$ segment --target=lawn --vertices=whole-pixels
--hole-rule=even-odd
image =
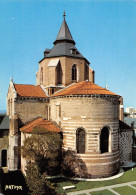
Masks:
[[[124,174],[119,178],[113,180],[107,181],[79,181],[65,178],[61,178],[51,179],[50,180],[56,187],[58,193],[60,194],[64,194],[68,192],[75,191],[80,191],[82,190],[96,188],[106,186],[123,183],[132,181],[136,181],[136,168],[134,168],[132,172],[131,168],[130,170],[126,170]],[[21,171],[11,171],[13,172],[4,173],[2,179],[1,177],[3,191],[4,195],[8,195],[13,194],[15,195],[19,193],[19,195],[27,195],[27,191],[28,191],[23,174],[22,175]],[[121,190],[121,193],[123,194],[128,195],[126,194],[127,190],[129,195],[131,195],[136,194],[136,192],[134,189],[127,186],[120,188],[116,188],[116,190]],[[91,192],[92,195],[113,195],[113,193],[107,190],[102,190],[104,191]],[[19,191],[11,189],[5,190],[5,185],[9,185],[22,186],[22,190]],[[63,186],[68,186],[70,185],[75,185],[76,187],[75,189],[67,190],[63,190]],[[125,189],[125,193],[124,194],[124,189]]]
[[[136,190],[135,190],[132,188],[128,186],[123,186],[125,187],[113,188],[113,190],[114,190],[120,194],[121,195],[136,195]]]
[[[101,191],[91,192],[91,195],[116,195],[111,192],[112,191],[107,190],[103,190]]]
[[[126,170],[124,174],[119,178],[113,180],[105,181],[85,181],[87,182],[81,181],[76,181],[69,179],[60,178],[59,180],[59,178],[55,179],[52,180],[52,183],[55,183],[59,193],[63,193],[67,192],[78,191],[88,189],[96,188],[106,186],[117,184],[133,181],[136,181],[136,166],[133,170],[133,172],[130,168],[130,170]],[[70,185],[75,185],[76,187],[77,188],[65,191],[63,190],[63,186],[67,186]]]

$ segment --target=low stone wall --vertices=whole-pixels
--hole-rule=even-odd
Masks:
[[[76,151],[71,151],[69,150],[65,155],[65,160],[66,162],[64,167],[67,172],[67,165],[69,170],[69,166],[73,174],[74,172],[75,177],[84,178],[100,178],[109,177],[115,175],[119,170],[119,153],[118,151],[114,153],[108,153],[110,152],[103,154],[77,154]],[[67,157],[66,155],[67,153]]]

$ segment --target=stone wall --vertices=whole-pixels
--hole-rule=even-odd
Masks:
[[[83,128],[85,131],[85,154],[78,154],[79,157],[83,162],[87,168],[89,174],[93,177],[103,177],[103,172],[107,176],[111,175],[117,172],[119,167],[119,160],[118,139],[119,117],[119,103],[118,98],[114,97],[96,96],[98,97],[73,97],[51,98],[50,103],[51,119],[56,122],[62,127],[63,131],[63,146],[65,150],[72,150],[76,151],[76,132],[78,128]],[[107,153],[101,154],[100,147],[100,140],[101,130],[106,126],[109,130],[109,145]]]
[[[19,127],[20,127],[26,123],[31,121],[35,119],[35,118],[42,117],[47,119],[47,113],[48,101],[47,99],[39,98],[41,99],[31,98],[18,98],[16,101],[15,107],[15,111],[19,119]]]
[[[12,171],[13,170],[18,170],[19,166],[19,157],[18,153],[19,151],[18,152],[19,147],[18,149],[19,142],[18,144],[19,140],[19,135],[10,136],[9,134],[9,158],[8,165],[8,169]]]
[[[29,122],[39,117],[47,118],[48,99],[44,98],[21,98],[19,97],[14,99],[14,112],[13,110],[12,116],[10,113],[10,121],[9,140],[9,158],[8,169],[11,170],[18,170],[16,169],[20,168],[20,164],[21,158],[18,150],[20,145],[20,133],[19,128],[21,127],[28,122]],[[13,115],[13,113],[14,113],[16,114]]]
[[[120,158],[120,165],[123,166],[129,166],[130,163],[132,163],[132,131],[130,130],[125,129],[127,130],[121,130],[119,133],[119,142]]]

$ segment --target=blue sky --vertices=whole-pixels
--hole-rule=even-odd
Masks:
[[[1,0],[0,3],[0,110],[6,110],[6,97],[11,76],[13,77],[13,81],[18,84],[36,84],[36,73],[38,69],[38,63],[43,57],[43,53],[46,48],[53,48],[53,42],[57,35],[63,20],[63,11],[66,10],[66,20],[74,40],[75,40],[77,49],[90,61],[92,67],[95,71],[95,83],[103,87],[108,84],[109,90],[124,97],[124,107],[136,107],[136,0],[131,0],[85,0],[54,1],[40,0]]]

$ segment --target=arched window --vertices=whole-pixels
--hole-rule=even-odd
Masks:
[[[2,167],[6,167],[7,165],[7,150],[5,149],[4,148],[1,152],[1,165]]]
[[[106,127],[105,127],[101,130],[100,141],[100,147],[101,153],[109,152],[109,129]]]
[[[59,63],[56,68],[56,79],[57,79],[56,83],[57,85],[61,85],[62,83],[62,71],[61,64]]]
[[[77,68],[75,64],[72,66],[72,80],[76,81],[77,79]]]
[[[84,129],[80,128],[78,130],[77,128],[76,137],[76,145],[77,153],[85,153],[85,133]]]

